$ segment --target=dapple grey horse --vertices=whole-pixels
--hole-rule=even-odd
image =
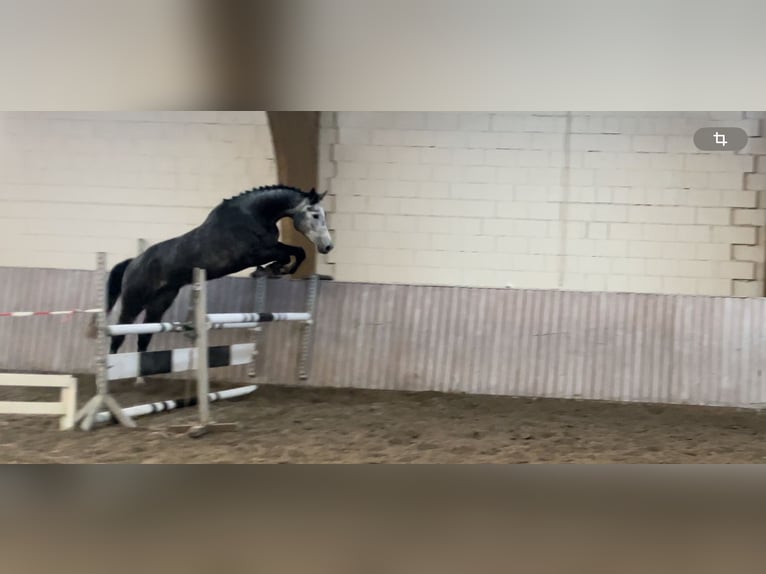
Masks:
[[[284,217],[291,217],[296,229],[314,243],[320,253],[326,254],[334,247],[320,202],[327,193],[319,194],[313,189],[307,193],[297,188],[281,185],[258,187],[225,200],[213,209],[202,224],[180,236],[152,245],[137,257],[125,260],[115,266],[108,276],[108,314],[121,296],[122,305],[119,324],[131,324],[142,311],[146,311],[144,322],[160,322],[165,312],[169,309],[182,287],[192,282],[194,267],[205,269],[208,281],[253,267],[261,269],[269,263],[268,270],[272,275],[288,275],[294,273],[306,258],[303,248],[280,243],[277,222]],[[138,352],[146,351],[152,338],[151,334],[138,335]],[[126,336],[114,336],[111,341],[110,353],[118,352]]]

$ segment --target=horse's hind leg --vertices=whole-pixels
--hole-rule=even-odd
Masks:
[[[132,324],[143,309],[143,302],[131,296],[127,293],[123,294],[122,307],[118,321],[119,324]],[[116,353],[122,345],[125,339],[125,334],[111,337],[110,353]]]
[[[157,293],[153,299],[145,307],[146,311],[144,319],[144,323],[152,323],[161,322],[164,314],[170,307],[178,294],[179,289],[175,288],[168,288]],[[152,339],[153,334],[140,334],[138,337],[137,348],[138,352],[146,352]],[[141,385],[145,382],[142,376],[136,378],[135,385]]]
[[[171,306],[179,292],[179,288],[165,288],[157,293],[153,299],[145,306],[146,311],[143,323],[154,323],[161,322],[165,313]],[[138,342],[137,347],[139,352],[145,352],[148,348],[153,335],[151,334],[142,334],[138,336]]]

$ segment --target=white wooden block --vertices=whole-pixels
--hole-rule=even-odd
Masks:
[[[16,401],[0,401],[0,414],[35,415],[60,415],[59,430],[69,430],[73,428],[76,411],[77,391],[77,382],[75,377],[68,375],[58,375],[3,373],[0,376],[0,386],[34,387],[39,388],[43,387],[60,388],[60,401],[56,402]]]

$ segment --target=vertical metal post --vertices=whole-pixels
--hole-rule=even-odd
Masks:
[[[75,416],[75,424],[82,419],[81,429],[86,431],[91,430],[96,414],[102,406],[107,408],[122,425],[132,428],[136,427],[136,423],[128,415],[124,414],[122,409],[117,402],[109,393],[108,385],[107,358],[109,351],[109,338],[107,332],[107,322],[105,294],[106,288],[106,254],[100,251],[97,256],[96,285],[96,297],[98,312],[96,316],[96,329],[95,378],[97,394],[80,409]]]
[[[188,434],[193,438],[198,438],[214,430],[235,430],[240,426],[235,423],[211,423],[209,402],[209,367],[208,342],[209,326],[207,318],[207,293],[206,270],[198,268],[194,269],[192,292],[194,333],[197,362],[196,368],[197,398],[199,414],[199,423],[188,429]]]
[[[141,256],[140,255],[144,253],[149,245],[148,241],[142,237],[137,240],[137,255]],[[141,386],[145,384],[145,379],[140,375],[135,378],[134,385],[137,386]]]
[[[302,328],[299,362],[298,363],[298,376],[300,380],[304,380],[308,379],[311,367],[311,355],[313,344],[314,325],[316,308],[316,301],[319,279],[317,273],[310,277],[307,287],[306,304],[306,311],[310,314],[311,318],[305,322]]]
[[[206,301],[207,297],[206,288],[206,273],[204,269],[194,268],[194,282],[192,295],[194,303],[194,322],[197,356],[197,395],[199,410],[200,426],[205,427],[210,423],[209,403],[208,399],[209,389],[208,337],[208,327],[206,313],[207,306]]]
[[[261,313],[265,311],[265,306],[267,287],[267,278],[263,274],[255,278],[256,285],[254,299],[254,312]],[[248,369],[248,377],[256,377],[257,373],[257,357],[259,354],[259,346],[262,341],[260,334],[263,328],[259,325],[251,330],[251,342],[253,345],[253,350],[250,367]]]
[[[97,328],[96,345],[97,349],[96,362],[96,385],[98,394],[103,397],[108,394],[107,365],[106,365],[109,348],[109,338],[106,333],[107,322],[105,309],[106,269],[105,253],[101,252],[97,256],[97,272],[98,276],[97,283],[97,298],[96,305],[99,310],[97,317]],[[94,413],[89,416],[91,425]]]

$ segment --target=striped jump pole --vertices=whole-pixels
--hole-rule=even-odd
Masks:
[[[285,321],[301,322],[311,321],[311,313],[218,313],[206,315],[207,329],[230,329],[254,327],[262,323]],[[161,323],[122,324],[108,326],[107,331],[110,336],[127,335],[152,334],[167,332],[179,332],[194,331],[194,327],[188,323],[180,322],[163,322]]]
[[[249,322],[260,323],[280,321],[307,321],[311,320],[311,313],[300,312],[286,313],[216,313],[207,315],[207,320],[214,324],[225,324]]]
[[[129,335],[152,334],[167,332],[181,332],[194,330],[188,324],[180,322],[165,322],[161,323],[118,324],[106,326],[106,333],[111,337],[122,335]]]
[[[182,348],[154,351],[137,352],[110,354],[107,358],[107,376],[109,381],[122,380],[163,374],[187,372],[193,370],[198,361],[199,350],[195,348]],[[242,343],[222,346],[208,347],[203,352],[207,357],[209,368],[215,368],[248,364],[251,359],[255,344],[249,343]]]
[[[66,316],[78,314],[99,314],[102,310],[98,308],[92,309],[80,309],[62,310],[40,311],[24,311],[4,312],[0,312],[0,317],[21,317],[44,316]]]
[[[182,397],[174,399],[132,406],[122,410],[123,414],[132,417],[136,417],[188,407],[196,406],[199,398],[195,397]],[[251,393],[257,389],[256,384],[209,393],[206,398],[210,402],[241,397]],[[102,411],[96,415],[94,421],[98,424],[108,423],[113,424],[118,422],[112,413],[107,411]]]

